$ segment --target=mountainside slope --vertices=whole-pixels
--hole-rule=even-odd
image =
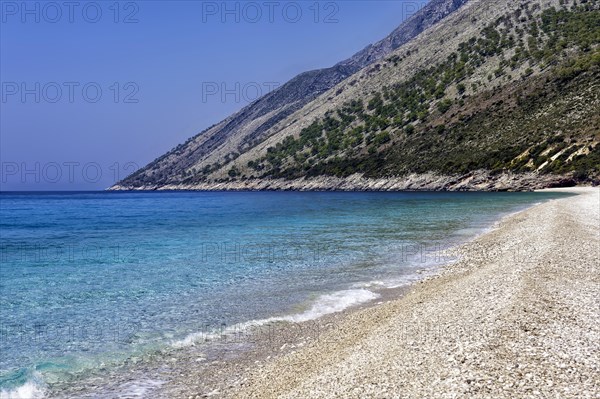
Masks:
[[[249,121],[255,129],[244,134],[231,134],[218,142],[214,135],[201,135],[116,185],[115,189],[517,189],[569,184],[598,178],[600,166],[600,13],[597,2],[557,1],[471,1],[407,41],[408,36],[418,31],[415,20],[408,23],[414,31],[402,26],[386,39],[356,55],[350,66],[340,63],[335,68],[352,70],[375,54],[387,54],[376,62],[364,68],[302,105],[302,101],[276,100],[272,97],[260,99],[284,105]],[[451,10],[464,2],[437,2],[434,6]],[[429,15],[425,9],[419,17],[424,22],[438,18]],[[392,38],[405,43],[393,51]],[[313,83],[324,77],[328,73],[315,73]],[[232,124],[238,115],[221,123]],[[200,158],[192,154],[204,151]]]
[[[126,184],[142,184],[158,180],[174,182],[177,176],[192,167],[200,168],[212,162],[225,162],[234,154],[246,150],[262,140],[270,128],[290,115],[321,94],[366,66],[380,59],[416,36],[425,29],[433,25],[463,5],[468,0],[433,0],[397,28],[386,38],[365,48],[352,57],[337,64],[333,67],[302,73],[280,87],[258,99],[238,112],[190,139],[156,160],[125,180]]]

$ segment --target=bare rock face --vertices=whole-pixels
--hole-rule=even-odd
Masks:
[[[125,186],[138,187],[155,184],[176,184],[180,173],[190,167],[197,164],[229,141],[228,152],[241,152],[261,141],[267,130],[342,81],[369,65],[381,59],[440,21],[464,5],[469,0],[432,0],[403,23],[387,37],[376,43],[368,46],[350,58],[328,68],[310,71],[300,74],[282,86],[263,96],[228,118],[204,131],[146,166],[136,173],[120,182],[116,186]]]
[[[367,178],[359,174],[343,178],[328,176],[321,176],[313,178],[303,178],[291,180],[279,179],[255,179],[217,183],[202,183],[190,185],[175,184],[171,185],[156,185],[150,184],[139,186],[116,185],[110,190],[177,190],[228,191],[373,191],[398,191],[402,190],[411,191],[527,191],[549,187],[568,187],[577,185],[577,181],[569,176],[549,175],[540,175],[536,173],[527,173],[523,174],[505,173],[492,175],[489,171],[479,170],[463,175],[446,176],[433,173],[419,174],[413,174],[401,177],[379,178]]]

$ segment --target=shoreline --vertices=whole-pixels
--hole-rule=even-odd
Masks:
[[[356,191],[392,192],[399,191],[529,191],[551,187],[574,187],[579,182],[569,174],[559,175],[546,174],[542,175],[534,172],[522,173],[505,172],[496,174],[486,170],[477,170],[465,174],[457,175],[443,175],[435,172],[419,173],[414,173],[404,176],[376,178],[366,177],[362,174],[358,173],[346,177],[326,176],[304,177],[288,180],[281,178],[276,178],[216,181],[188,183],[182,182],[157,184],[129,185],[119,182],[108,188],[109,192],[130,191],[206,191],[210,192],[229,191]],[[594,184],[600,183],[595,179]]]
[[[522,209],[504,215],[465,241],[453,243],[442,250],[450,257],[455,257],[453,261],[436,262],[433,267],[416,268],[417,273],[424,273],[423,277],[393,288],[373,286],[356,287],[376,293],[379,297],[362,303],[351,305],[343,310],[325,314],[316,318],[298,322],[291,317],[285,322],[286,316],[273,317],[273,322],[252,326],[243,332],[237,330],[230,336],[234,339],[216,339],[208,345],[190,345],[163,351],[155,357],[159,363],[162,356],[169,358],[167,375],[146,375],[144,371],[157,371],[147,365],[141,371],[133,366],[130,374],[124,378],[119,378],[111,388],[120,388],[124,394],[158,397],[204,397],[208,396],[225,397],[235,396],[237,390],[244,385],[244,379],[253,374],[257,365],[264,365],[303,348],[318,345],[322,338],[331,341],[330,337],[338,328],[359,313],[372,310],[402,300],[412,290],[429,281],[442,277],[452,269],[454,264],[461,261],[457,257],[465,254],[460,251],[493,232],[508,218],[513,218],[540,205],[532,204]],[[77,393],[85,396],[89,389],[82,389]],[[76,393],[70,390],[65,392],[68,396]],[[306,309],[290,316],[301,315]],[[552,190],[560,192],[571,191],[562,189]],[[235,377],[239,375],[244,375],[243,380]],[[263,321],[255,320],[244,324]],[[111,397],[107,390],[106,397]]]
[[[454,256],[448,254],[449,249],[462,245],[491,230],[498,220],[509,214],[522,211],[521,209],[499,214],[474,230],[472,236],[458,237],[433,248],[434,254],[427,254],[425,259],[418,254],[397,260],[411,264],[411,272],[388,279],[367,280],[333,291],[321,292],[318,296],[282,313],[276,314],[264,319],[255,319],[226,326],[218,330],[204,329],[173,341],[166,347],[146,355],[136,364],[128,363],[118,367],[106,386],[95,384],[93,375],[90,379],[92,386],[83,381],[54,387],[51,391],[53,396],[66,397],[94,394],[108,397],[112,394],[129,394],[133,391],[140,391],[146,396],[151,394],[162,398],[161,391],[184,387],[187,383],[172,383],[173,378],[178,379],[181,374],[193,374],[192,380],[200,381],[204,385],[220,385],[224,369],[237,369],[250,360],[253,367],[255,361],[263,361],[267,358],[277,356],[297,346],[316,339],[328,329],[334,328],[336,320],[349,313],[400,298],[412,286],[428,276],[438,273],[449,262],[457,261]],[[165,373],[156,373],[161,367],[161,358],[178,359],[170,362]],[[192,395],[175,394],[171,392],[168,397],[187,397]],[[206,376],[214,373],[220,375],[208,382]],[[522,205],[526,209],[536,204]],[[215,391],[202,389],[204,393]]]
[[[505,216],[483,233],[454,249],[460,257],[456,262],[437,267],[435,273],[405,287],[385,290],[381,297],[370,302],[320,317],[315,323],[320,326],[318,339],[308,339],[299,334],[293,343],[288,342],[291,336],[279,347],[277,342],[270,342],[271,349],[257,345],[252,352],[219,360],[215,359],[199,370],[188,366],[189,371],[156,392],[157,397],[304,397],[330,397],[333,392],[343,392],[345,397],[383,396],[404,397],[480,395],[511,396],[550,394],[562,387],[562,397],[593,397],[600,394],[600,379],[592,373],[600,368],[596,345],[588,356],[591,363],[583,366],[582,374],[587,380],[573,386],[552,380],[535,382],[537,374],[556,374],[556,365],[535,363],[516,367],[519,376],[525,378],[526,384],[510,381],[513,374],[496,366],[473,362],[479,352],[463,348],[484,348],[494,341],[496,346],[510,346],[504,336],[513,334],[518,344],[539,326],[514,328],[532,320],[521,320],[507,329],[498,328],[497,321],[512,318],[506,307],[489,304],[476,320],[487,321],[477,327],[451,317],[453,324],[445,320],[446,306],[421,318],[415,317],[423,307],[449,302],[464,312],[471,306],[476,313],[479,304],[454,302],[451,297],[445,299],[441,290],[473,280],[483,286],[468,285],[463,288],[470,290],[477,289],[489,303],[487,296],[499,297],[509,304],[527,306],[531,303],[505,300],[528,293],[516,290],[525,284],[522,277],[535,280],[535,275],[530,276],[527,268],[537,271],[536,261],[526,261],[516,270],[502,270],[501,265],[506,266],[507,252],[514,251],[515,240],[523,253],[509,254],[512,260],[531,260],[528,242],[517,236],[507,240],[515,228],[555,208],[573,208],[569,203],[587,203],[588,211],[598,204],[598,188],[543,189],[580,195],[548,201]],[[495,279],[511,276],[514,284],[508,293],[482,282],[493,271]],[[599,257],[597,253],[587,253],[587,271],[592,273],[590,281],[598,281],[599,270],[588,265]],[[440,348],[446,346],[451,336],[453,351],[436,354]],[[591,338],[600,338],[599,328],[589,325]],[[488,355],[508,361],[494,349]],[[590,216],[593,222],[598,220],[598,206]],[[465,364],[471,366],[470,374],[461,372]],[[397,373],[391,371],[401,364],[408,365]],[[570,349],[578,351],[591,349],[586,345]],[[485,374],[500,373],[500,378],[491,379]],[[595,241],[597,249],[598,238],[592,236],[585,239]],[[551,251],[544,251],[543,256],[554,256]],[[422,375],[436,376],[431,382]],[[394,324],[401,320],[401,329]],[[552,329],[541,336],[551,335]],[[379,372],[365,372],[374,368]]]
[[[431,273],[415,281],[406,284],[400,287],[375,289],[367,287],[380,297],[351,307],[338,312],[323,315],[314,320],[280,326],[283,331],[288,330],[288,336],[283,332],[277,341],[275,335],[268,335],[268,343],[260,338],[253,340],[254,348],[244,348],[231,358],[221,359],[212,359],[209,364],[196,369],[187,370],[182,377],[174,381],[170,381],[165,390],[159,390],[157,397],[204,397],[216,395],[216,397],[236,397],[236,392],[245,382],[256,366],[267,364],[307,346],[318,345],[319,339],[302,336],[301,331],[318,331],[318,335],[327,337],[342,323],[362,312],[368,312],[381,306],[400,301],[410,292],[422,284],[427,284],[429,280],[435,280],[454,271],[455,264],[461,262],[466,253],[472,253],[474,249],[479,250],[476,242],[500,228],[505,221],[546,203],[557,200],[553,199],[504,215],[467,241],[444,249],[447,255],[456,259],[437,264]],[[580,190],[576,189],[549,189],[540,191],[571,192]],[[245,376],[241,378],[226,377],[239,375]],[[190,359],[195,355],[185,356]],[[590,188],[583,188],[585,192]]]

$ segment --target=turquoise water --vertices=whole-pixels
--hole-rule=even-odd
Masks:
[[[136,355],[169,346],[184,347],[211,331],[241,323],[278,317],[284,320],[306,320],[378,297],[376,289],[403,285],[418,278],[417,270],[429,270],[449,260],[438,257],[438,249],[466,241],[487,228],[502,215],[560,195],[544,193],[208,193],[4,193],[0,194],[0,310],[0,396],[36,395],[91,371],[113,367]]]

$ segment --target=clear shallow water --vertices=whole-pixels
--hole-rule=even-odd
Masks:
[[[302,321],[377,297],[374,287],[394,287],[418,278],[417,270],[430,268],[449,260],[438,257],[439,249],[470,239],[488,227],[502,215],[560,195],[547,193],[206,193],[0,193],[0,313],[0,397],[31,396],[47,386],[71,380],[75,376],[119,365],[125,360],[167,346],[186,346],[212,332],[247,321],[274,318]]]

